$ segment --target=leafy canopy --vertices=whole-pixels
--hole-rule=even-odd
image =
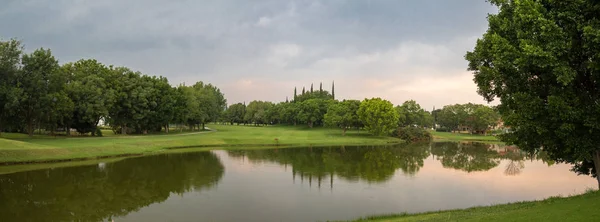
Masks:
[[[556,0],[491,0],[499,9],[498,14],[488,16],[489,28],[482,38],[478,40],[473,51],[466,54],[470,70],[474,72],[479,94],[489,101],[499,98],[501,103],[498,108],[506,125],[512,127],[512,132],[501,138],[508,143],[517,145],[522,149],[534,152],[544,149],[553,160],[575,164],[574,170],[580,173],[596,175],[600,166],[600,2],[591,0],[560,1]]]

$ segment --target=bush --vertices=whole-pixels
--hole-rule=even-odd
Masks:
[[[441,128],[437,128],[436,131],[437,132],[451,132],[452,130],[448,128],[444,127],[439,127]]]
[[[97,128],[95,132],[95,136],[100,137],[102,137],[103,136],[102,131],[100,128]]]
[[[426,130],[421,128],[415,127],[403,127],[397,129],[392,132],[392,136],[397,137],[403,140],[410,142],[415,142],[430,141],[432,137],[430,133]]]

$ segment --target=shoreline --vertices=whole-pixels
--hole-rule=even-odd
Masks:
[[[583,193],[564,197],[559,196],[555,196],[540,200],[516,202],[503,204],[498,204],[487,206],[477,206],[468,208],[426,212],[420,213],[406,213],[369,216],[353,220],[354,222],[373,221],[400,221],[499,221],[590,221],[587,219],[597,218],[600,214],[597,209],[600,205],[600,191],[591,189]],[[569,216],[567,220],[566,216]]]

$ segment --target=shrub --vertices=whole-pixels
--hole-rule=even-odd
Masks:
[[[397,129],[392,132],[392,136],[397,137],[403,140],[410,142],[415,142],[430,141],[432,137],[430,133],[426,130],[421,128],[415,127],[402,127]]]
[[[436,131],[437,132],[451,132],[451,129],[444,127],[439,127],[441,128],[437,128]]]
[[[95,132],[95,136],[100,137],[102,137],[103,136],[102,131],[100,128],[97,128]]]

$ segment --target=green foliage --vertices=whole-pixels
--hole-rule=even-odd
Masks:
[[[502,140],[510,144],[517,144],[520,148],[533,152],[543,149],[556,161],[574,164],[574,170],[580,173],[596,176],[600,185],[600,177],[597,176],[600,171],[600,106],[600,93],[598,85],[600,77],[600,6],[597,1],[586,0],[574,1],[536,1],[530,0],[512,1],[492,1],[499,9],[498,14],[488,16],[489,28],[482,38],[478,40],[473,51],[466,54],[470,70],[474,72],[479,94],[489,101],[499,97],[501,104],[497,107],[507,126],[511,126],[512,131],[502,136]]]
[[[293,102],[295,102],[297,103],[312,99],[332,100],[333,100],[333,97],[328,91],[324,90],[322,90],[317,91],[312,91],[304,92],[300,95],[297,95]]]
[[[445,105],[440,111],[436,112],[437,116],[437,123],[442,127],[450,130],[451,131],[461,131],[460,127],[466,127],[473,133],[485,133],[498,123],[500,116],[494,109],[488,106],[477,104],[468,103],[466,104]]]
[[[228,109],[227,109],[225,113],[226,118],[225,118],[227,123],[228,122],[231,124],[237,123],[238,124],[243,123],[245,114],[246,107],[244,104],[240,103],[235,103],[237,104],[230,105]]]
[[[366,129],[375,135],[381,136],[386,135],[397,126],[397,123],[399,118],[399,114],[394,108],[391,102],[384,100],[380,98],[373,98],[371,99],[366,99],[361,102],[359,109],[357,113],[360,119],[364,124]]]
[[[274,106],[271,102],[261,101],[251,101],[246,108],[246,109],[244,117],[244,121],[248,123],[253,123],[257,125],[264,124],[268,124],[270,123],[270,119],[268,115],[268,111]]]
[[[212,85],[199,82],[191,87],[172,87],[165,77],[149,76],[121,67],[107,66],[93,59],[81,60],[60,66],[48,49],[39,49],[30,54],[22,54],[22,48],[18,40],[0,41],[0,131],[27,132],[31,135],[37,129],[49,131],[53,133],[59,129],[70,132],[69,128],[74,128],[81,134],[96,134],[97,126],[102,118],[116,132],[125,133],[147,133],[153,131],[159,131],[164,127],[167,132],[170,123],[191,124],[201,124],[217,120],[225,107],[226,100],[218,88]]]
[[[433,123],[433,119],[430,113],[421,108],[421,106],[413,100],[409,100],[405,102],[400,106],[396,106],[396,109],[399,114],[399,119],[398,126],[411,126],[430,127]]]
[[[324,117],[325,126],[336,127],[343,129],[343,134],[345,135],[347,129],[351,127],[358,127],[360,123],[359,118],[357,113],[360,106],[360,101],[356,100],[343,100],[345,101],[333,103],[329,105],[327,112]]]
[[[0,134],[10,121],[11,116],[19,112],[17,111],[18,101],[18,95],[22,93],[16,86],[17,77],[19,74],[20,59],[23,51],[20,41],[14,39],[7,41],[0,41]]]
[[[401,127],[394,130],[391,134],[391,135],[399,138],[406,141],[411,142],[417,142],[430,141],[432,138],[431,134],[426,130],[422,128],[416,127]]]
[[[50,81],[51,76],[55,75],[59,67],[58,62],[52,55],[50,50],[41,48],[30,54],[24,54],[21,59],[22,65],[21,73],[17,77],[17,86],[19,86],[21,92],[18,96],[19,112],[23,117],[26,122],[28,135],[33,135],[35,124],[43,121],[45,112],[52,112],[48,109],[52,99],[50,96],[55,92],[51,92],[50,84],[46,84]]]
[[[310,99],[304,101],[300,103],[298,115],[299,120],[305,123],[311,128],[315,125],[323,125],[323,120],[324,116],[327,111],[329,103],[333,100],[314,99]]]
[[[103,134],[101,129],[100,128],[96,128],[95,135],[95,136],[99,137],[103,137]]]

